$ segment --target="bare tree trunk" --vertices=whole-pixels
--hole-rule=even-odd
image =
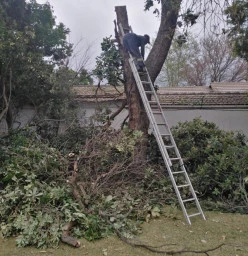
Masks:
[[[117,38],[119,42],[120,51],[124,61],[123,61],[125,84],[125,92],[127,97],[127,101],[129,112],[129,128],[133,130],[140,130],[147,134],[149,126],[149,121],[147,116],[140,96],[128,61],[129,57],[127,52],[120,43],[122,39],[120,33],[118,33]],[[117,17],[117,24],[120,32],[120,23],[123,28],[125,33],[129,32],[129,28],[128,17],[127,13],[126,6],[116,6],[115,9]]]

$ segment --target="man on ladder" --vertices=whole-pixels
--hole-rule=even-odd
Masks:
[[[134,33],[128,33],[124,35],[123,40],[123,45],[128,52],[129,50],[130,54],[134,57],[136,64],[135,62],[138,71],[141,72],[142,72],[144,67],[144,63],[145,47],[146,44],[150,44],[150,38],[149,36],[145,34],[144,36],[138,35],[137,35]],[[142,49],[140,50],[139,51],[139,46]]]

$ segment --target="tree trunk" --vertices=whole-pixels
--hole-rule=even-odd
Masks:
[[[176,27],[177,23],[178,15],[182,1],[183,0],[161,0],[161,20],[159,29],[157,37],[151,50],[147,58],[146,62],[146,66],[149,72],[152,82],[154,82],[161,70],[169,51]],[[129,57],[127,52],[123,48],[121,44],[119,44],[121,54],[124,60],[123,67],[124,65],[125,90],[127,98],[128,107],[129,111],[129,128],[135,130],[142,130],[146,135],[149,127],[149,121],[147,116],[132,73],[128,61]],[[128,16],[127,13],[126,6],[116,6],[115,9],[117,17],[117,23],[120,32],[119,24],[121,24],[126,34],[129,30]],[[122,40],[119,33],[117,40]]]
[[[129,128],[133,130],[140,130],[147,134],[149,126],[149,121],[147,116],[135,81],[128,61],[129,57],[127,52],[119,42],[120,52],[123,58],[124,75],[125,83],[125,92],[126,94],[129,113]],[[120,23],[121,24],[125,33],[129,32],[130,27],[128,21],[128,17],[127,13],[126,6],[116,6],[115,9],[117,17],[117,25],[120,32]],[[117,40],[122,40],[121,35],[119,31]]]
[[[157,36],[155,40],[152,48],[146,60],[146,65],[150,75],[152,82],[154,82],[159,74],[162,68],[168,54],[177,24],[178,15],[182,1],[183,0],[161,0],[161,20],[160,25]]]

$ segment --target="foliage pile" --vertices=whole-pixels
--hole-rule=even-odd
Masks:
[[[92,240],[103,237],[117,229],[121,231],[125,236],[129,236],[139,231],[140,222],[153,216],[158,216],[160,210],[156,204],[160,202],[159,195],[164,198],[167,181],[162,179],[162,174],[158,174],[143,160],[139,158],[134,158],[134,152],[141,141],[142,133],[126,131],[116,132],[110,130],[100,133],[88,141],[77,154],[71,152],[65,157],[56,149],[45,144],[34,134],[26,130],[12,134],[1,141],[0,159],[1,163],[0,172],[1,187],[0,194],[0,221],[1,233],[5,236],[17,235],[17,242],[18,246],[34,245],[38,247],[57,246],[65,227],[69,223],[73,223],[72,235]]]
[[[161,206],[167,203],[173,204],[177,202],[175,195],[168,177],[164,175],[164,168],[151,138],[147,154],[149,161],[144,158],[143,137],[141,132],[128,130],[116,131],[109,129],[100,131],[96,129],[87,132],[87,128],[77,129],[71,134],[72,142],[69,134],[62,135],[55,144],[60,150],[43,143],[35,134],[27,130],[16,132],[1,140],[0,157],[1,164],[0,171],[0,221],[1,233],[5,236],[18,235],[17,242],[18,246],[34,245],[38,247],[57,246],[66,227],[73,227],[70,231],[73,236],[82,237],[91,240],[103,237],[115,231],[121,232],[125,237],[129,237],[139,232],[141,222],[160,215]],[[201,204],[205,199],[205,206],[211,209],[224,209],[230,212],[247,212],[247,180],[248,152],[245,137],[240,134],[222,131],[213,123],[205,122],[198,118],[190,122],[182,123],[172,129],[180,151],[185,160],[185,164],[198,195],[201,199]]]
[[[48,147],[39,141],[36,136],[26,131],[21,133],[17,133],[3,140],[1,145],[0,156],[1,165],[0,170],[1,189],[0,192],[0,223],[3,236],[20,235],[17,240],[18,246],[33,245],[40,247],[46,245],[50,246],[58,243],[61,231],[61,227],[67,219],[75,218],[77,212],[77,205],[71,200],[69,187],[66,186],[64,177],[66,172],[66,161],[57,150]]]
[[[161,202],[161,199],[165,197],[165,191],[168,184],[168,180],[163,178],[162,169],[156,172],[150,164],[144,158],[142,154],[143,139],[142,132],[125,130],[117,131],[109,129],[100,133],[88,140],[78,155],[69,154],[71,163],[71,173],[68,182],[72,187],[74,196],[84,213],[97,216],[111,224],[110,226],[122,232],[125,236],[129,236],[139,231],[139,223],[145,219],[147,220],[151,217],[158,216],[160,210],[158,206]],[[88,239],[100,238],[103,235],[96,231]],[[166,196],[169,197],[171,194],[169,190]],[[77,229],[77,235],[81,231]]]

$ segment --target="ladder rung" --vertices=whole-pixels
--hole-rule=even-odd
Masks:
[[[178,174],[185,173],[185,171],[180,171],[176,172],[172,172],[172,174]]]
[[[162,112],[158,110],[156,110],[151,112],[154,114],[162,114]]]
[[[186,184],[177,186],[179,188],[186,187],[190,186],[190,184]]]
[[[154,92],[152,91],[145,91],[146,94],[154,94]]]
[[[171,149],[171,148],[175,148],[175,146],[173,145],[166,145],[168,146],[165,145],[166,148]]]
[[[184,202],[188,202],[196,200],[194,199],[196,198],[192,198],[188,199],[182,200]]]
[[[151,82],[147,81],[141,81],[143,85],[144,84],[151,84]]]
[[[197,216],[202,214],[203,213],[199,212],[194,214],[188,215],[189,219],[191,217]]]
[[[162,124],[168,127],[167,123],[165,122],[167,121],[162,120],[156,123],[161,125]]]
[[[171,161],[176,161],[182,159],[180,158],[170,158]]]
[[[175,172],[172,172],[172,174],[178,174],[185,173],[185,171],[179,171]]]
[[[171,134],[161,134],[161,136],[171,136]]]

